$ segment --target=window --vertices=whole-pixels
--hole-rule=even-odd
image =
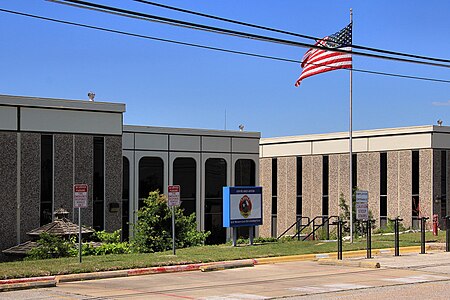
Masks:
[[[387,223],[387,153],[380,153],[380,223],[381,227],[385,227]]]
[[[277,237],[277,181],[277,158],[273,158],[272,161],[272,203],[271,214],[272,212],[271,219],[271,233],[272,237]]]
[[[154,191],[159,190],[160,194],[164,192],[164,163],[162,159],[158,157],[142,157],[139,162],[139,199],[138,208],[141,208],[144,204],[144,199],[148,199],[149,193]]]
[[[419,151],[412,151],[412,222],[413,228],[418,228],[419,226],[419,221],[418,219],[421,215],[420,207],[419,188],[420,179],[419,174],[420,170],[419,169]]]
[[[104,229],[104,170],[104,137],[94,137],[94,167],[93,190],[93,228],[98,231],[100,231]]]
[[[324,216],[328,216],[329,212],[329,156],[323,156],[322,177],[322,215]]]
[[[181,192],[180,196],[181,204],[181,208],[184,209],[184,215],[188,216],[196,212],[196,181],[197,177],[196,172],[196,161],[192,158],[176,158],[173,163],[173,185],[180,185]]]
[[[357,154],[352,154],[352,188],[354,191],[357,187],[357,172],[358,174]]]
[[[42,135],[41,138],[41,190],[40,197],[40,224],[41,226],[46,224],[52,222],[53,200],[53,135]]]
[[[129,236],[129,213],[130,209],[129,204],[129,197],[130,175],[129,160],[125,157],[123,157],[123,174],[122,197],[122,239],[124,240],[128,240]]]
[[[209,158],[205,164],[205,231],[210,231],[211,235],[207,238],[206,242],[209,244],[218,244],[226,242],[226,231],[223,227],[222,212],[223,214],[223,187],[227,185],[227,165],[225,160],[221,158]]]
[[[296,214],[297,218],[301,218],[302,214],[302,157],[297,157],[296,176],[296,189],[297,193],[296,200]]]
[[[235,186],[255,186],[255,180],[256,182],[255,173],[255,163],[253,160],[249,159],[240,159],[236,161],[235,166]]]

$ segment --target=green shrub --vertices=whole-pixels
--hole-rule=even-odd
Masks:
[[[31,260],[38,259],[45,259],[72,256],[76,253],[76,250],[71,242],[65,240],[60,237],[51,235],[47,233],[42,233],[38,241],[39,246],[35,248],[30,250],[27,254],[27,259]]]
[[[131,244],[134,252],[158,252],[168,250],[172,248],[172,215],[171,210],[168,206],[166,197],[159,194],[159,191],[149,192],[149,197],[144,200],[144,206],[138,212],[138,220],[134,227],[134,237]],[[183,216],[183,210],[176,206],[175,211],[175,217],[176,247],[181,248],[203,244],[206,238],[211,233],[197,231],[196,227],[195,214],[188,216]]]

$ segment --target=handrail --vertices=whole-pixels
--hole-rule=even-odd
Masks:
[[[329,224],[329,222],[331,219],[332,218],[337,218],[339,221],[339,216],[317,216],[312,220],[311,220],[307,226],[309,226],[311,222],[312,224],[313,222],[313,229],[309,234],[302,238],[302,242],[303,241],[307,239],[312,235],[313,235],[313,239],[315,239],[315,233],[318,229],[322,227],[326,224]],[[322,223],[318,225],[315,225],[315,220],[319,218],[322,219]]]
[[[285,234],[295,226],[297,225],[298,227],[298,223],[302,221],[303,219],[307,219],[308,220],[308,224],[310,223],[310,219],[311,218],[307,217],[301,216],[303,217],[299,217],[295,223],[294,223],[281,234],[277,237],[277,240],[284,236]],[[294,234],[294,238],[297,234],[297,232],[295,236]]]

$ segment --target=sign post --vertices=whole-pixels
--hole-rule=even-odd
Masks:
[[[88,185],[86,184],[74,184],[73,189],[73,206],[74,208],[78,208],[78,212],[79,238],[79,263],[83,262],[82,261],[82,235],[81,214],[81,208],[86,208],[88,205]]]
[[[171,207],[172,213],[172,236],[173,244],[172,242],[173,250],[173,255],[176,255],[175,231],[175,206],[179,206],[181,204],[180,197],[180,186],[178,185],[172,185],[168,186],[168,206]]]

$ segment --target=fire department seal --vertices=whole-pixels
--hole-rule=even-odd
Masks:
[[[251,213],[252,207],[252,203],[250,198],[246,195],[245,195],[240,199],[239,206],[240,214],[245,218],[247,218]]]

